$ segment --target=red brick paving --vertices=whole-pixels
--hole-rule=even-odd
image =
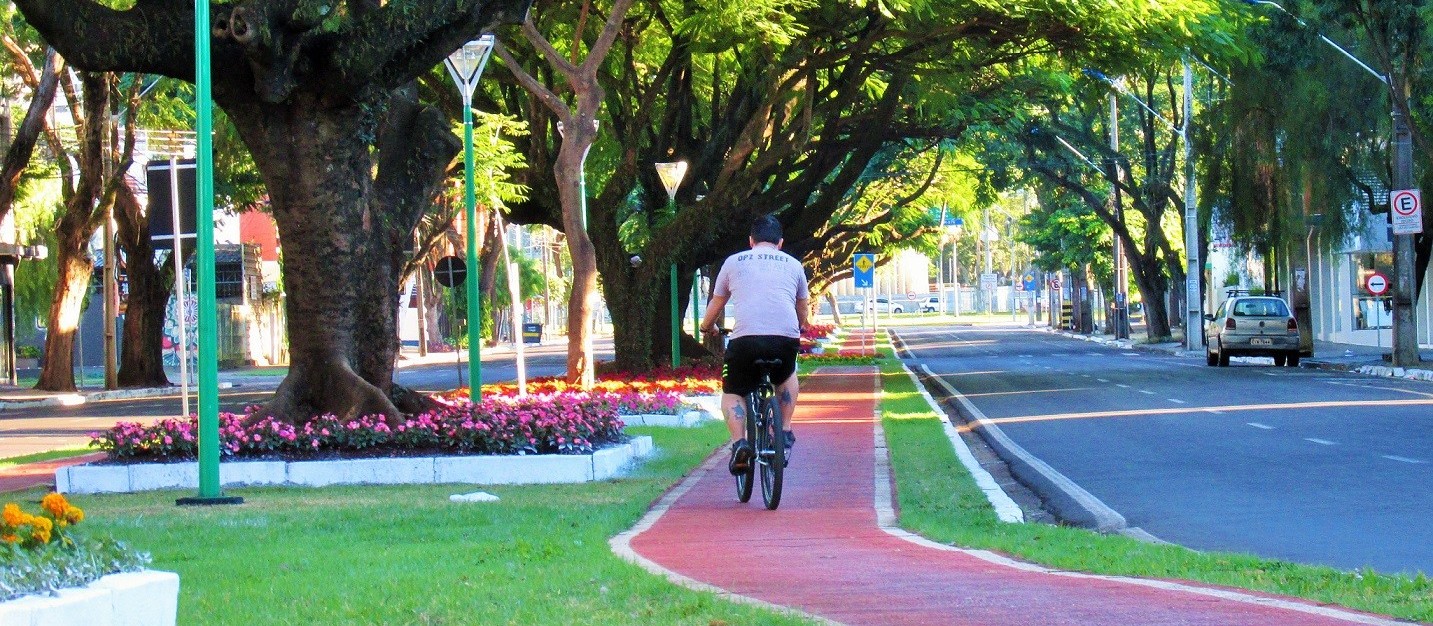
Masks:
[[[59,460],[25,464],[10,468],[0,469],[0,493],[18,491],[40,486],[53,486],[56,470],[62,467],[100,460],[106,456],[102,453],[92,453],[86,455]]]
[[[904,540],[878,528],[874,420],[874,368],[826,368],[811,375],[803,385],[795,427],[798,438],[779,511],[765,511],[758,488],[750,504],[738,504],[722,450],[672,494],[671,508],[629,540],[635,554],[667,570],[750,599],[792,608],[820,618],[848,624],[1041,624],[1313,625],[1393,622],[1348,611],[1324,609],[1302,601],[1264,597],[1187,584],[1051,573],[1030,565],[1006,563],[988,553],[944,549]]]

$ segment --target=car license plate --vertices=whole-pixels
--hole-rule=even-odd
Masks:
[[[1252,345],[1264,346],[1268,346],[1272,345],[1272,340],[1267,338],[1254,338],[1250,341]]]

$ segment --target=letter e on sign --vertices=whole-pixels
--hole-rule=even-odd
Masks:
[[[1410,189],[1406,190],[1396,190],[1390,194],[1390,203],[1393,234],[1398,235],[1418,234],[1423,232],[1423,211],[1421,205],[1421,192],[1417,189]]]

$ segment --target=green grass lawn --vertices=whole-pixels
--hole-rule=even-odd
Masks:
[[[88,531],[110,533],[154,554],[154,568],[178,572],[181,578],[179,624],[197,624],[799,624],[808,622],[680,588],[612,554],[607,539],[631,527],[656,498],[725,440],[725,427],[715,423],[699,429],[631,429],[655,437],[659,452],[631,478],[580,485],[481,487],[455,485],[232,489],[225,493],[246,498],[241,506],[175,507],[174,498],[192,493],[158,492],[116,496],[75,496],[72,501],[86,510]],[[498,503],[450,503],[447,496],[481,489],[502,497]],[[21,499],[38,499],[40,492],[27,492]]]
[[[1105,536],[1083,529],[1035,524],[1007,524],[999,522],[985,497],[955,455],[939,421],[896,360],[888,358],[880,364],[885,392],[882,401],[883,421],[896,480],[901,526],[934,540],[970,548],[988,549],[1057,568],[1104,574],[1191,580],[1294,596],[1417,621],[1433,621],[1433,585],[1426,576],[1409,577],[1384,575],[1369,571],[1345,572],[1326,567],[1308,566],[1238,554],[1198,552],[1178,546],[1149,544],[1121,536]]]
[[[90,448],[67,448],[6,458],[0,458],[0,469],[12,467],[23,464],[41,462],[74,457],[91,453],[96,451]]]

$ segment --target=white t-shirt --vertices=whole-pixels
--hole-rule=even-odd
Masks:
[[[731,337],[769,335],[800,338],[800,331],[795,306],[796,300],[809,298],[807,279],[800,262],[771,244],[758,244],[755,248],[729,256],[720,269],[714,287],[715,296],[729,296],[736,324]]]

